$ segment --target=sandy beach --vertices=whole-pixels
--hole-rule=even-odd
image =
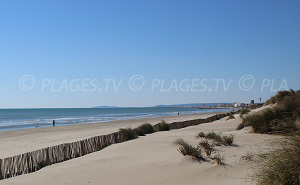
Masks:
[[[59,144],[71,142],[89,138],[94,136],[98,136],[115,132],[122,128],[132,127],[133,128],[144,123],[156,124],[162,120],[164,120],[169,123],[179,121],[191,120],[201,118],[205,118],[213,115],[217,113],[206,113],[202,114],[195,114],[175,116],[169,116],[154,118],[150,118],[127,120],[122,120],[109,122],[105,122],[90,124],[80,124],[65,126],[60,126],[44,128],[36,128],[20,130],[4,131],[0,131],[0,158],[10,157],[16,155]]]
[[[0,59],[1,63],[0,84],[0,185],[291,185],[300,185],[300,61],[300,0],[286,1],[208,1],[137,1],[103,1],[99,0],[79,1],[66,0],[62,1],[45,0],[9,1],[1,0],[0,5]]]
[[[248,177],[254,164],[252,161],[242,160],[241,158],[248,153],[255,154],[265,151],[270,147],[269,141],[273,141],[280,136],[257,134],[251,133],[249,126],[242,130],[237,131],[236,129],[241,120],[236,114],[236,119],[226,120],[226,118],[213,122],[171,131],[154,133],[128,142],[112,145],[100,151],[85,156],[61,163],[52,165],[42,169],[34,173],[23,175],[9,179],[1,180],[1,184],[26,184],[30,185],[41,184],[47,185],[58,184],[94,184],[107,184],[111,185],[124,184],[179,184],[201,184],[205,185],[212,184],[250,184]],[[46,128],[38,130],[32,129],[20,131],[11,131],[1,133],[1,157],[9,156],[15,154],[51,145],[59,144],[63,142],[69,142],[80,139],[111,132],[116,130],[121,127],[135,126],[145,122],[152,123],[156,123],[163,118],[152,118],[139,120],[121,121],[106,123],[87,125],[80,125],[51,128]],[[216,153],[224,157],[226,165],[222,166],[212,162],[204,162],[200,163],[188,157],[182,156],[177,150],[178,146],[172,143],[180,137],[196,146],[200,139],[195,139],[195,135],[199,132],[206,132],[210,131],[221,132],[224,134],[234,134],[235,138],[234,142],[235,146],[222,146],[216,147]],[[192,119],[209,116],[209,113],[204,115],[186,115],[170,117],[164,117],[163,119],[169,122]]]

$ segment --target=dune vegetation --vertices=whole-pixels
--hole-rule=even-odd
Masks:
[[[185,141],[181,139],[177,139],[174,143],[178,145],[179,145],[178,151],[184,156],[190,156],[194,159],[200,161],[204,160],[204,158],[202,154],[201,148],[199,147],[195,147],[191,145]]]
[[[145,136],[146,134],[150,134],[155,132],[154,128],[151,124],[147,123],[143,124],[133,130],[135,131],[137,135],[141,136]]]
[[[285,138],[275,142],[274,143],[275,148],[260,155],[256,158],[257,164],[253,177],[258,185],[271,185],[275,184],[282,185],[296,185],[300,184],[300,91],[289,90],[291,91],[280,91],[274,96],[269,99],[265,104],[271,106],[260,111],[243,116],[242,115],[243,123],[238,127],[241,128],[244,126],[253,126],[253,133],[270,134],[278,134],[286,136]]]
[[[235,119],[234,113],[235,114],[234,112],[230,112],[228,113],[227,114],[228,118],[225,120]]]
[[[163,120],[159,123],[159,131],[169,131],[170,129],[168,124]]]
[[[250,109],[244,108],[246,109],[242,109],[239,114],[241,118],[244,118],[242,117],[250,112]]]
[[[266,103],[266,105],[271,105],[271,106],[255,113],[248,114],[247,116],[242,116],[244,122],[237,128],[240,129],[246,126],[253,126],[253,132],[257,133],[280,134],[289,134],[297,132],[300,130],[300,91],[289,90],[291,91],[280,91],[274,96],[269,99]]]
[[[295,134],[279,141],[280,142],[276,141],[275,145],[280,145],[275,149],[273,150],[258,156],[256,160],[258,164],[254,173],[253,180],[257,181],[257,185],[272,185],[276,184],[281,185],[300,185],[300,134]]]
[[[233,134],[232,136],[232,134],[228,136],[226,135],[222,135],[222,133],[216,133],[212,131],[207,133],[201,132],[196,135],[196,138],[203,138],[210,139],[214,141],[214,145],[218,145],[218,146],[222,145],[227,146],[231,146],[233,144],[234,136]]]
[[[198,160],[199,161],[210,161],[210,162],[214,161],[216,164],[221,165],[225,165],[224,158],[224,157],[219,154],[217,149],[213,148],[216,146],[232,146],[233,144],[234,136],[232,135],[226,136],[228,135],[224,135],[221,133],[216,133],[212,131],[207,133],[201,132],[196,135],[196,139],[202,138],[206,140],[201,140],[196,147],[193,146],[188,143],[182,139],[177,139],[174,143],[180,146],[177,150],[184,156],[190,156],[194,159]],[[211,155],[214,153],[216,155]]]
[[[124,141],[132,140],[138,138],[138,134],[132,129],[130,128],[122,129],[124,128],[118,130],[122,133],[122,134],[124,138],[123,137]]]

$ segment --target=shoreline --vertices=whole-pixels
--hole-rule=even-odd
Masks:
[[[117,131],[121,128],[134,127],[138,126],[144,123],[156,124],[162,120],[164,120],[169,123],[173,122],[191,120],[195,119],[204,118],[217,114],[222,112],[212,112],[210,113],[192,114],[188,114],[176,116],[165,116],[153,118],[147,118],[128,120],[120,120],[108,122],[103,122],[87,124],[78,124],[74,125],[62,126],[39,128],[33,128],[18,130],[8,130],[1,131],[0,140],[0,158],[8,157],[28,152],[35,150],[64,143],[72,142],[84,139],[95,136],[112,133]]]
[[[120,117],[116,115],[115,117],[111,116],[109,118],[111,119],[103,119],[101,120],[99,116],[95,116],[95,120],[91,120],[90,121],[89,116],[92,116],[94,119],[94,115],[89,115],[88,117],[83,117],[81,120],[80,116],[73,115],[73,117],[67,116],[69,115],[64,116],[60,115],[54,115],[51,119],[49,118],[42,117],[36,116],[37,121],[32,121],[35,119],[29,120],[31,119],[27,120],[17,121],[19,122],[11,125],[7,124],[6,125],[5,119],[1,121],[0,128],[0,132],[5,131],[17,130],[21,130],[35,128],[44,128],[53,127],[52,123],[52,119],[56,121],[56,126],[65,126],[87,124],[95,124],[107,122],[121,121],[134,120],[152,118],[156,118],[173,116],[177,116],[177,112],[172,112],[172,115],[165,111],[165,114],[150,113],[150,115],[145,114],[147,113],[141,113],[140,117],[135,117],[133,113],[131,116],[133,117],[124,117]],[[194,112],[180,112],[180,110],[178,110],[180,114],[181,115],[204,114],[208,113],[221,112],[227,112],[233,110],[231,109],[216,109],[216,107],[213,111],[213,109],[204,111]],[[71,120],[76,120],[77,118],[77,121],[73,121]],[[45,120],[48,119],[46,123]],[[65,121],[68,120],[69,118],[69,121]]]
[[[274,135],[255,134],[251,132],[251,128],[247,127],[241,130],[236,130],[237,126],[243,121],[237,114],[234,119],[228,119],[225,117],[216,121],[163,132],[156,132],[137,139],[112,145],[99,151],[77,158],[48,166],[36,172],[2,180],[1,183],[6,184],[39,185],[38,184],[50,185],[53,184],[87,184],[96,185],[100,183],[114,185],[123,184],[143,184],[147,185],[154,184],[160,184],[164,185],[171,184],[179,185],[184,184],[219,184],[232,185],[247,184],[247,177],[255,163],[250,160],[244,160],[243,157],[249,153],[255,155],[272,148],[271,142],[281,137]],[[226,135],[234,134],[234,146],[215,146],[217,151],[213,151],[212,156],[219,155],[225,158],[225,165],[219,165],[214,162],[209,161],[198,163],[188,156],[182,156],[178,151],[178,145],[173,144],[175,140],[181,138],[195,147],[201,139],[196,139],[195,135],[200,132],[211,132],[209,131],[220,132]],[[181,116],[174,116],[169,118],[169,123],[175,120],[189,120],[193,117]],[[69,136],[76,135],[76,127],[74,130],[68,131],[61,130],[64,134]],[[192,119],[204,118],[208,115],[199,115]],[[146,120],[150,123],[157,123],[157,118],[152,120]],[[141,119],[140,122],[130,123],[132,126],[141,124]],[[54,128],[52,134],[58,136]],[[44,133],[40,139],[45,139],[46,135]],[[121,124],[116,122],[116,126]],[[23,143],[28,143],[28,139]]]

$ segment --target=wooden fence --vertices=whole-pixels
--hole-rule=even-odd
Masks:
[[[48,165],[58,163],[79,157],[98,151],[112,144],[116,143],[120,143],[126,141],[121,132],[115,132],[110,134],[98,136],[83,140],[75,142],[70,143],[66,143],[34,151],[11,157],[0,159],[0,180],[13,177],[20,175],[29,173],[34,172],[40,169],[42,165]],[[174,122],[169,124],[170,129],[178,129],[190,126],[197,125],[210,122],[226,117],[226,114],[219,114],[212,116],[205,119],[198,119],[186,121],[178,122]],[[153,126],[155,131],[159,131],[159,123]]]

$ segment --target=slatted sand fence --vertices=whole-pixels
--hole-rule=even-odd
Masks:
[[[58,163],[79,157],[98,151],[104,148],[109,145],[116,143],[122,142],[123,140],[120,132],[116,132],[106,135],[98,136],[76,142],[60,144],[60,145],[53,146],[42,149],[11,157],[0,159],[0,179],[8,178],[23,174],[34,172],[40,169],[41,165],[46,165]]]
[[[169,124],[168,124],[170,129],[180,129],[186,127],[197,125],[204,123],[207,123],[215,121],[220,119],[226,117],[226,114],[222,114],[224,113],[220,114],[217,114],[213,116],[203,119],[197,119],[184,121],[178,122],[173,122]],[[158,124],[154,125],[154,129],[156,132],[161,130],[159,128],[160,124],[159,122]]]
[[[97,136],[82,140],[70,143],[64,143],[59,145],[53,146],[22,154],[11,157],[0,159],[0,180],[13,177],[20,175],[34,172],[45,166],[66,161],[89,154],[95,152],[99,151],[108,146],[112,144],[119,143],[126,141],[126,137],[122,135],[122,132],[116,132],[105,135]],[[190,126],[197,125],[210,122],[226,117],[226,114],[216,114],[216,115],[203,119],[198,119],[179,122],[175,122],[168,124],[171,129],[178,129]],[[153,126],[155,131],[159,131],[159,123]]]

